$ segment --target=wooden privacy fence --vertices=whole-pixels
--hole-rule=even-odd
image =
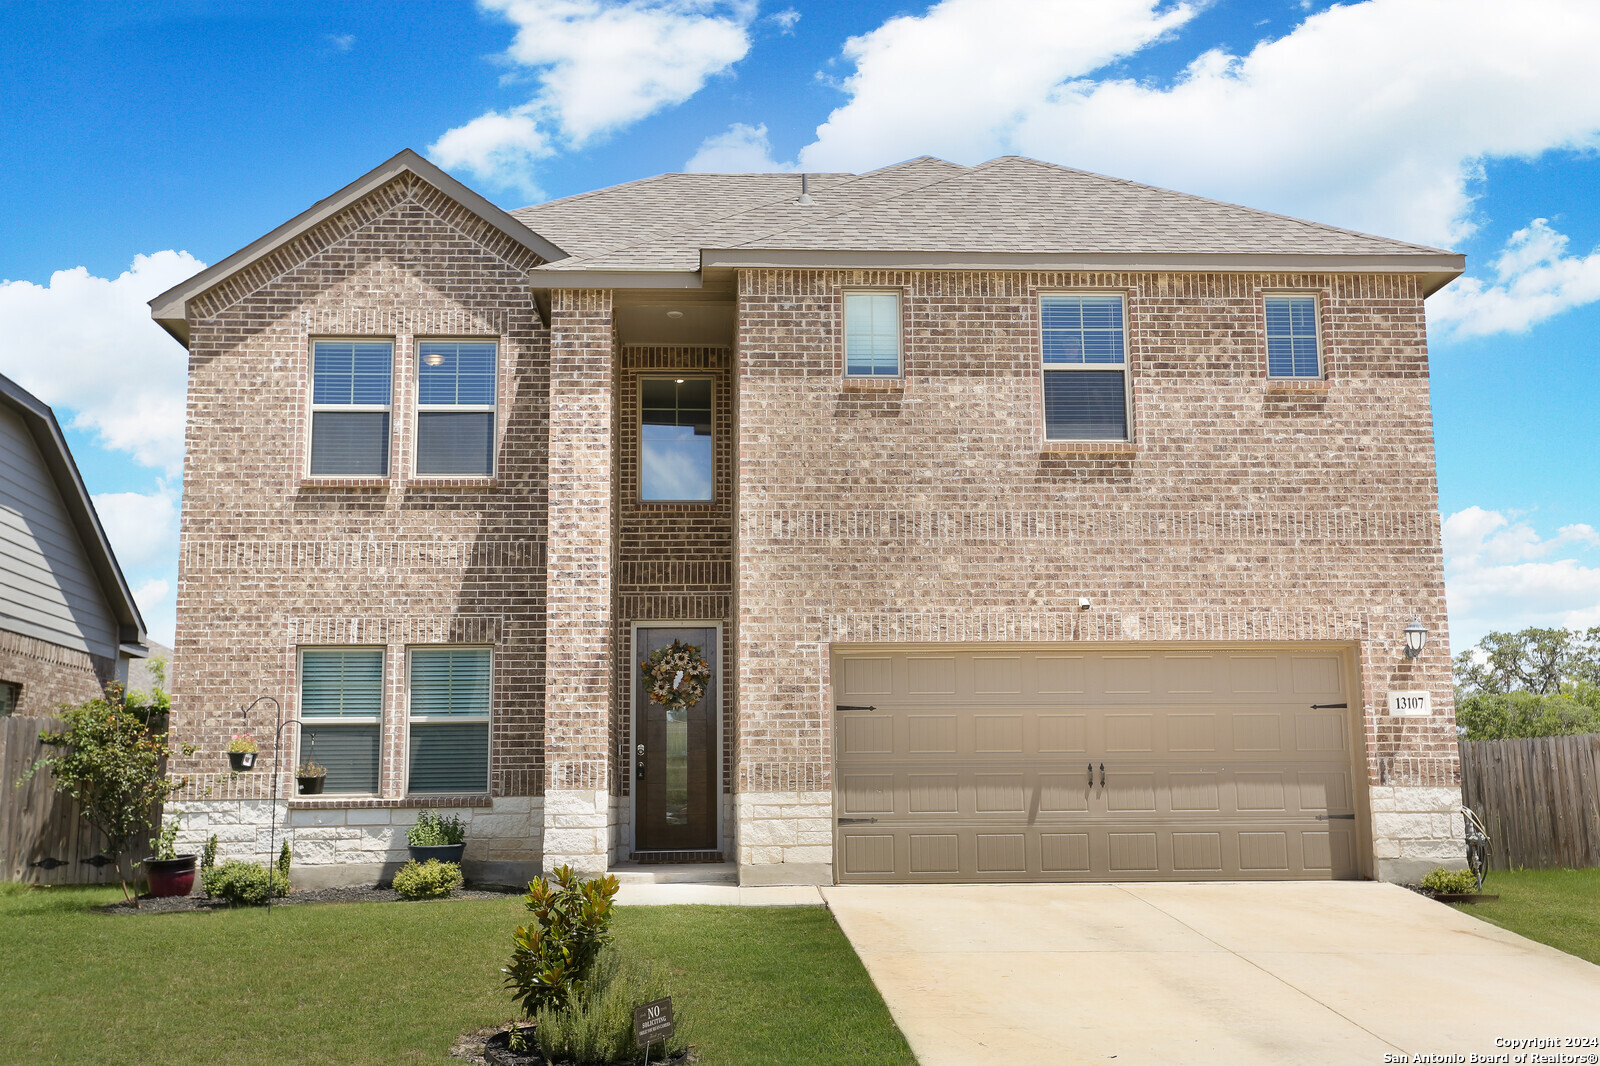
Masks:
[[[37,739],[41,730],[58,731],[65,727],[61,720],[35,717],[0,717],[0,878],[34,884],[117,883],[116,867],[103,860],[104,837],[80,815],[78,803],[54,791],[52,775],[43,770],[24,782],[26,771],[46,749]],[[136,835],[134,849],[143,855],[145,838],[156,835],[153,830]],[[160,808],[152,812],[151,825],[159,825]]]
[[[1482,818],[1493,843],[1491,868],[1580,868],[1600,866],[1600,734],[1460,742],[1463,802]]]

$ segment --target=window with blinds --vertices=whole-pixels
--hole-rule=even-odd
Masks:
[[[492,657],[488,648],[416,648],[410,652],[410,753],[408,791],[412,793],[466,793],[488,791],[488,750]]]
[[[424,341],[419,343],[417,452],[416,464],[419,475],[489,475],[493,473],[497,344],[492,341]]]
[[[312,357],[312,431],[310,473],[314,476],[384,476],[388,475],[391,402],[392,343],[385,341],[328,341],[314,341]]]
[[[845,338],[845,376],[897,377],[901,372],[901,341],[900,296],[898,292],[845,292],[844,299]]]
[[[325,793],[377,794],[379,790],[379,753],[383,699],[383,649],[361,648],[357,649],[302,649],[300,657],[301,761],[313,761],[327,767]]]
[[[1317,299],[1313,295],[1265,296],[1265,310],[1269,376],[1287,378],[1316,378],[1321,376],[1317,324]]]
[[[1041,297],[1041,330],[1046,438],[1053,440],[1128,440],[1127,377],[1123,299],[1117,295],[1049,295]]]

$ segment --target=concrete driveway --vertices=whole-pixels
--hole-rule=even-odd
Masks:
[[[941,886],[856,886],[825,888],[823,893],[923,1066],[998,1064],[1324,1064],[1406,1062],[1402,1055],[1461,1054],[1459,1061],[1495,1061],[1470,1054],[1523,1053],[1495,1043],[1500,1039],[1600,1036],[1600,968],[1456,912],[1394,885],[1359,882],[1320,883]],[[1562,1050],[1587,1057],[1546,1061],[1591,1061],[1594,1047]]]

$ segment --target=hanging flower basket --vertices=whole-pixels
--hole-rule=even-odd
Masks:
[[[248,771],[253,769],[255,764],[258,746],[250,734],[234,735],[227,749],[231,770],[236,771]]]
[[[697,646],[674,640],[671,644],[653,653],[640,664],[647,682],[649,699],[672,711],[678,711],[693,706],[704,696],[711,674],[710,667]]]

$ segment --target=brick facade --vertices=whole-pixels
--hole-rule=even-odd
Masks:
[[[13,713],[18,716],[54,717],[62,704],[78,704],[101,695],[105,684],[115,679],[116,663],[104,657],[54,644],[17,633],[0,631],[0,680],[18,685],[20,690]]]
[[[201,752],[173,766],[193,780],[194,802],[267,798],[268,773],[228,775],[223,750],[233,733],[250,731],[262,741],[261,767],[271,765],[273,708],[264,702],[245,721],[239,710],[260,695],[275,697],[288,717],[297,711],[297,648],[364,644],[385,649],[386,692],[382,736],[382,794],[394,798],[405,791],[405,649],[414,644],[489,644],[495,650],[490,773],[493,797],[535,797],[543,791],[546,452],[550,337],[527,291],[526,274],[537,258],[413,175],[403,175],[191,303],[188,420],[173,697],[175,739],[200,744]],[[317,337],[389,338],[394,344],[390,470],[386,478],[308,479],[310,344]],[[433,337],[495,339],[501,346],[497,399],[497,464],[493,478],[444,479],[413,476],[417,339]],[[278,797],[292,796],[296,741],[289,726],[279,767]]]
[[[762,270],[741,272],[739,295],[738,682],[740,695],[738,791],[794,804],[833,788],[828,646],[844,642],[1140,641],[1338,641],[1359,649],[1369,779],[1374,786],[1451,790],[1459,786],[1438,518],[1422,291],[1412,277],[1344,275],[1070,274]],[[1131,444],[1058,446],[1043,440],[1038,293],[1068,289],[1125,293],[1132,402]],[[904,295],[904,383],[859,391],[841,380],[838,329],[844,287],[900,288]],[[1266,379],[1262,291],[1318,292],[1324,315],[1326,382],[1284,389]],[[1391,719],[1383,711],[1390,688],[1431,690],[1435,716]],[[1428,647],[1416,662],[1403,658],[1401,631],[1415,614],[1430,630]]]
[[[385,649],[386,687],[380,797],[292,803],[293,728],[280,766],[278,818],[293,821],[324,881],[397,863],[416,801],[406,799],[405,652],[416,644],[474,643],[495,649],[490,796],[432,798],[473,820],[471,860],[505,876],[566,862],[592,872],[626,857],[629,841],[632,627],[643,622],[704,622],[723,626],[723,848],[736,852],[748,880],[827,879],[833,826],[830,645],[848,643],[1336,641],[1357,653],[1377,872],[1387,877],[1456,853],[1458,780],[1420,281],[1413,276],[750,270],[738,273],[736,334],[724,346],[672,347],[622,343],[611,290],[552,290],[546,327],[529,290],[533,254],[414,175],[403,174],[192,301],[189,421],[173,697],[176,738],[203,748],[173,768],[193,779],[185,835],[223,824],[238,855],[264,849],[268,774],[228,775],[222,750],[234,732],[271,733],[270,710],[239,711],[261,694],[297,711],[297,648],[358,645]],[[1038,299],[1053,289],[1126,294],[1132,441],[1063,446],[1043,440]],[[423,479],[412,475],[418,338],[493,338],[501,344],[496,469],[492,478]],[[321,336],[393,339],[392,458],[385,478],[308,479],[310,343]],[[713,501],[686,505],[638,501],[638,380],[656,372],[710,376],[715,420]],[[841,378],[842,292],[853,285],[900,290],[904,317],[903,379],[864,386]],[[1310,292],[1320,297],[1326,381],[1283,383],[1266,380],[1263,293]],[[1387,691],[1430,689],[1435,716],[1401,720],[1382,713]],[[1414,614],[1431,630],[1423,657],[1403,659],[1401,631]]]

